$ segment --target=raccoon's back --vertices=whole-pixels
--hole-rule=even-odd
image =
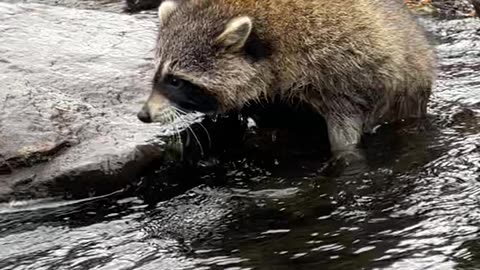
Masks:
[[[365,78],[356,78],[359,82],[368,81],[370,77],[383,73],[387,77],[394,77],[399,80],[408,80],[407,76],[412,73],[427,81],[431,76],[433,64],[433,53],[424,35],[423,31],[400,0],[339,0],[335,1],[327,0],[217,0],[233,6],[242,14],[251,15],[254,19],[256,33],[272,47],[277,55],[272,57],[273,65],[280,67],[286,71],[285,76],[292,78],[304,75],[311,71],[317,72],[324,70],[337,73],[341,76],[362,73]]]

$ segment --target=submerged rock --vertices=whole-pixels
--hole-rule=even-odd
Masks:
[[[142,124],[135,115],[148,94],[152,68],[150,56],[153,48],[156,27],[152,18],[136,18],[126,15],[87,10],[76,10],[60,7],[53,7],[36,4],[16,4],[0,3],[0,78],[1,82],[0,91],[0,201],[57,195],[75,192],[84,195],[92,191],[96,194],[110,192],[124,186],[148,163],[161,156],[166,145],[162,136],[172,135],[174,128]]]

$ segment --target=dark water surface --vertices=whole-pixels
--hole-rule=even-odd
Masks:
[[[276,151],[262,151],[269,143],[258,142],[259,149],[233,155],[227,161],[213,167],[221,173],[183,172],[162,187],[162,180],[170,175],[160,170],[148,177],[141,189],[131,189],[99,198],[80,201],[40,201],[11,203],[0,206],[0,269],[267,269],[480,269],[480,244],[479,240],[480,218],[480,20],[470,19],[453,21],[427,21],[428,27],[435,34],[440,61],[440,72],[428,119],[420,122],[399,124],[380,128],[377,134],[366,138],[367,165],[331,175],[322,172],[326,157],[304,149],[288,148],[281,143],[271,143]]]

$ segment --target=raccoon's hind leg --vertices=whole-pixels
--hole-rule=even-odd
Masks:
[[[319,101],[318,99],[312,98],[308,101],[315,111],[322,115],[326,121],[330,147],[333,154],[355,149],[360,142],[362,136],[364,124],[364,115],[356,109],[356,107],[349,101],[344,99],[334,98],[333,97],[328,99],[330,102]]]
[[[341,152],[350,150],[355,149],[360,142],[363,130],[363,120],[358,116],[351,116],[331,115],[326,117],[328,132],[329,140],[332,152],[333,153]]]
[[[324,117],[327,127],[327,131],[330,145],[330,149],[333,157],[330,163],[335,163],[340,160],[350,163],[356,160],[364,159],[359,147],[363,133],[365,119],[364,115],[356,106],[352,105],[351,101],[342,98],[334,97],[327,99],[325,98],[321,101],[316,98],[310,98],[309,102],[313,109]],[[324,100],[329,100],[329,102],[325,102]]]

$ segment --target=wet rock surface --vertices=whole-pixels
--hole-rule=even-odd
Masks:
[[[59,6],[78,9],[86,9],[108,11],[115,12],[119,13],[125,9],[125,1],[121,0],[2,0],[1,2],[14,4],[18,3],[29,4],[31,3],[36,4],[43,4],[53,6]]]
[[[151,19],[135,18],[127,15],[33,4],[20,4],[0,3],[0,78],[2,82],[0,96],[0,201],[14,199],[63,195],[73,190],[83,196],[114,191],[132,180],[143,166],[162,155],[162,135],[170,135],[174,132],[167,127],[141,124],[136,118],[136,112],[148,94],[151,75],[151,51],[154,45],[155,25]]]

